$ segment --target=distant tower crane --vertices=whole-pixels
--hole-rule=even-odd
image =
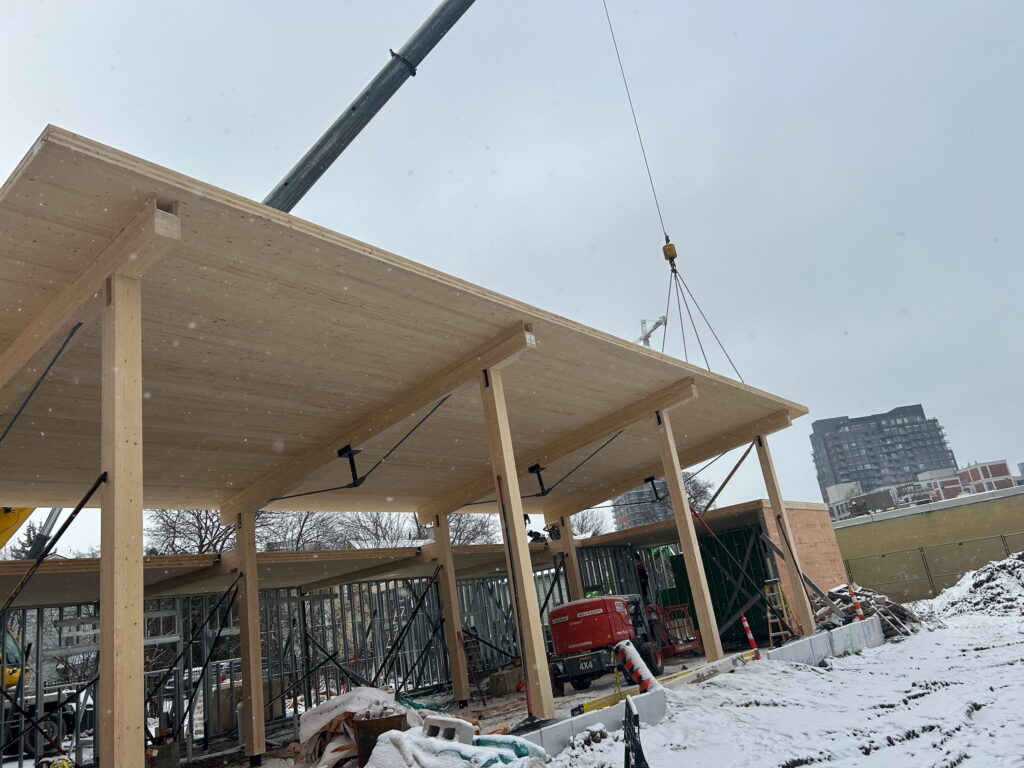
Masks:
[[[640,337],[634,341],[642,344],[647,347],[651,347],[650,340],[655,331],[666,324],[667,319],[664,315],[657,318],[649,328],[646,319],[641,319],[641,327],[642,333]]]

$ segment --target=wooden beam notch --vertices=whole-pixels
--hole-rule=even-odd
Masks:
[[[157,208],[155,197],[150,197],[118,234],[95,254],[71,281],[62,287],[47,305],[37,314],[0,355],[0,391],[53,339],[76,322],[88,322],[100,309],[94,298],[103,294],[105,280],[113,275],[136,280],[180,242],[181,226],[177,215]]]

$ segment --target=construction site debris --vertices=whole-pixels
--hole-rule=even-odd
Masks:
[[[348,768],[356,765],[360,751],[367,759],[380,732],[411,726],[417,727],[421,724],[420,715],[397,704],[392,693],[375,688],[359,687],[331,699],[301,715],[299,729],[299,742],[293,745],[295,765],[304,768]],[[380,731],[373,729],[371,723],[380,724]]]
[[[884,636],[888,638],[910,635],[920,628],[922,621],[920,616],[908,607],[892,600],[886,595],[856,584],[842,584],[830,589],[827,595],[829,604],[816,595],[811,596],[812,606],[815,610],[816,619],[819,628],[830,629],[858,620],[858,605],[865,619],[875,615],[879,615]]]
[[[573,737],[569,743],[568,748],[573,749],[582,749],[599,743],[608,738],[609,735],[603,723],[596,723],[587,727],[584,732]]]
[[[493,697],[498,697],[510,694],[516,692],[521,684],[523,677],[522,666],[514,666],[514,667],[493,673],[488,677],[489,695]]]
[[[957,583],[943,591],[939,596],[931,600],[915,603],[913,608],[923,613],[940,617],[949,617],[976,614],[996,616],[1024,616],[1024,552],[1018,552],[1001,561],[994,561],[974,571],[965,573]]]

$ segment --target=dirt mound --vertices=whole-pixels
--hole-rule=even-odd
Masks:
[[[966,573],[955,585],[942,592],[937,598],[917,604],[922,608],[941,617],[957,616],[968,614],[984,614],[998,616],[1024,616],[1024,551],[1012,555],[1004,560],[992,562],[975,571]]]

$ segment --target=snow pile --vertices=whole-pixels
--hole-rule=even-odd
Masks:
[[[1010,556],[1004,560],[990,563],[975,571],[966,573],[955,585],[946,589],[936,598],[918,603],[918,609],[943,617],[961,616],[971,614],[982,614],[994,616],[1024,616],[1024,551]]]

